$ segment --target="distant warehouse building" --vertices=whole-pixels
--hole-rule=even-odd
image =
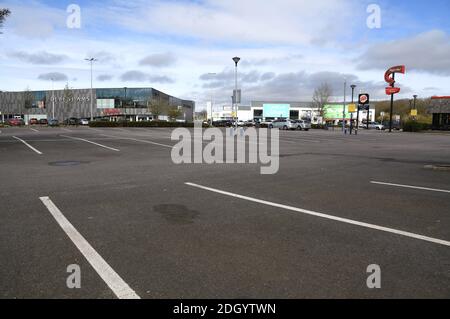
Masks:
[[[93,90],[93,108],[92,112],[95,119],[104,118],[112,120],[126,119],[132,121],[157,119],[167,120],[170,108],[178,108],[179,120],[192,121],[195,102],[174,97],[152,88],[101,88]],[[0,105],[1,119],[4,121],[10,118],[19,117],[23,118],[26,124],[32,118],[40,119],[44,118],[48,119],[55,118],[60,121],[73,117],[78,118],[91,118],[91,89],[70,89],[68,90],[42,91],[0,92]],[[158,114],[153,114],[156,109]]]
[[[281,118],[298,119],[308,120],[315,124],[320,123],[332,123],[336,124],[345,119],[345,121],[350,122],[351,117],[351,113],[348,112],[348,102],[345,106],[345,113],[344,110],[344,103],[328,103],[323,108],[322,115],[318,108],[313,107],[313,102],[284,102],[274,101],[270,102],[260,101],[253,101],[251,104],[251,113],[254,119],[267,121]],[[370,106],[369,111],[361,110],[359,116],[360,122],[365,121],[369,116],[369,121],[375,121],[375,106]],[[356,122],[357,115],[355,112],[352,117]]]
[[[450,130],[450,96],[435,96],[431,98],[431,103],[429,108],[429,112],[433,115],[432,128],[435,130]]]

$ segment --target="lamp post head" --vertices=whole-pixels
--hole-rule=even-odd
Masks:
[[[415,100],[418,96],[419,95],[413,95],[413,96]]]
[[[238,57],[234,57],[233,60],[234,61],[236,66],[237,66],[237,65],[240,60],[240,58]]]
[[[356,87],[356,85],[352,84],[350,87],[353,89],[357,88]]]

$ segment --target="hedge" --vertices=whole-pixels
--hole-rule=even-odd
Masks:
[[[403,131],[406,132],[417,132],[431,129],[431,125],[427,123],[424,123],[410,120],[403,123]]]
[[[193,123],[176,122],[156,121],[149,121],[131,122],[123,122],[98,121],[94,121],[89,123],[89,127],[194,127]]]

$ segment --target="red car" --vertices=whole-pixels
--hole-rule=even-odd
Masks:
[[[29,124],[31,125],[35,125],[39,124],[39,123],[38,119],[34,118],[33,118],[29,120]]]
[[[8,121],[9,125],[14,126],[21,126],[25,124],[23,119],[14,118],[16,119],[11,119]]]

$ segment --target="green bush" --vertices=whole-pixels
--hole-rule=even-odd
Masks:
[[[406,132],[418,132],[431,129],[431,125],[427,123],[419,122],[411,120],[410,120],[403,123],[403,131]]]
[[[194,127],[193,123],[176,122],[156,121],[146,121],[134,122],[129,121],[125,122],[124,121],[120,122],[100,121],[89,122],[89,127]]]
[[[322,124],[311,124],[311,128],[314,129],[326,129],[327,127],[326,125]]]
[[[101,121],[91,121],[93,122],[89,122],[89,127],[119,127],[121,126],[119,122]]]

